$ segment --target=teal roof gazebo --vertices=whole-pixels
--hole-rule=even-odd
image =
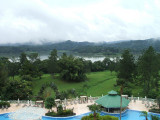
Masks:
[[[120,97],[117,93],[118,92],[111,90],[113,91],[108,92],[108,95],[106,95],[102,97],[95,101],[96,103],[106,108],[120,108],[121,95]],[[128,105],[130,101],[127,99],[122,97],[122,108],[126,108]]]

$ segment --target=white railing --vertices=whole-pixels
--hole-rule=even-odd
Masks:
[[[59,99],[59,101],[55,101],[56,105],[58,106],[60,105],[65,106],[77,104],[82,104],[83,102],[83,104],[87,103],[91,102],[89,103],[94,103],[95,101],[101,97],[102,96],[92,97],[93,96],[87,97],[87,96],[83,98],[79,97],[81,98],[78,97],[70,99],[66,99],[62,100]],[[146,107],[151,107],[149,106],[157,105],[156,99],[153,99],[145,97],[146,98],[139,97],[135,97],[131,96],[133,97],[128,97],[129,100],[134,102],[139,101],[141,101],[143,105],[144,103]],[[15,104],[22,104],[31,105],[35,105],[35,101],[23,100],[9,100],[8,102]],[[38,103],[37,104],[38,106]]]

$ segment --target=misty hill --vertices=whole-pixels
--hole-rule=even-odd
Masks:
[[[108,45],[109,44],[103,46],[109,46],[114,48],[118,48],[120,50],[129,49],[133,52],[140,52],[149,47],[150,46],[154,47],[154,49],[158,52],[160,52],[160,39],[155,39],[157,40],[153,39],[148,39],[144,40],[135,40],[125,41],[117,43],[115,43]]]
[[[0,53],[6,54],[10,53],[11,54],[18,54],[22,52],[48,52],[52,50],[53,49],[70,51],[74,52],[83,53],[94,53],[111,54],[115,54],[120,52],[125,49],[129,49],[134,53],[138,53],[150,46],[153,46],[157,52],[160,52],[160,40],[150,39],[146,39],[148,40],[134,40],[118,42],[108,43],[105,42],[101,43],[82,42],[74,42],[69,40],[64,42],[56,43],[46,43],[42,45],[32,45],[34,44],[28,45],[7,45],[0,46]]]

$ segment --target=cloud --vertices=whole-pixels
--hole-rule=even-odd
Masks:
[[[160,37],[160,14],[159,16],[160,8],[160,0],[111,0],[66,0],[17,0],[7,0],[1,1],[0,8],[0,43],[20,43],[27,42],[31,41],[35,43],[39,43],[44,40],[55,42],[69,39],[75,41],[90,41],[94,42],[107,41],[124,40],[153,38]]]

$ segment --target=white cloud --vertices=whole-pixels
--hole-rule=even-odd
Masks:
[[[14,43],[19,42],[19,43],[31,41],[38,43],[43,39],[54,42],[57,41],[68,40],[68,39],[76,41],[91,41],[95,42],[104,41],[125,40],[136,39],[144,39],[154,37],[152,38],[160,37],[160,14],[159,16],[160,8],[160,0],[104,0],[57,0],[14,0],[14,2],[11,0],[1,1],[0,8],[0,43]]]

